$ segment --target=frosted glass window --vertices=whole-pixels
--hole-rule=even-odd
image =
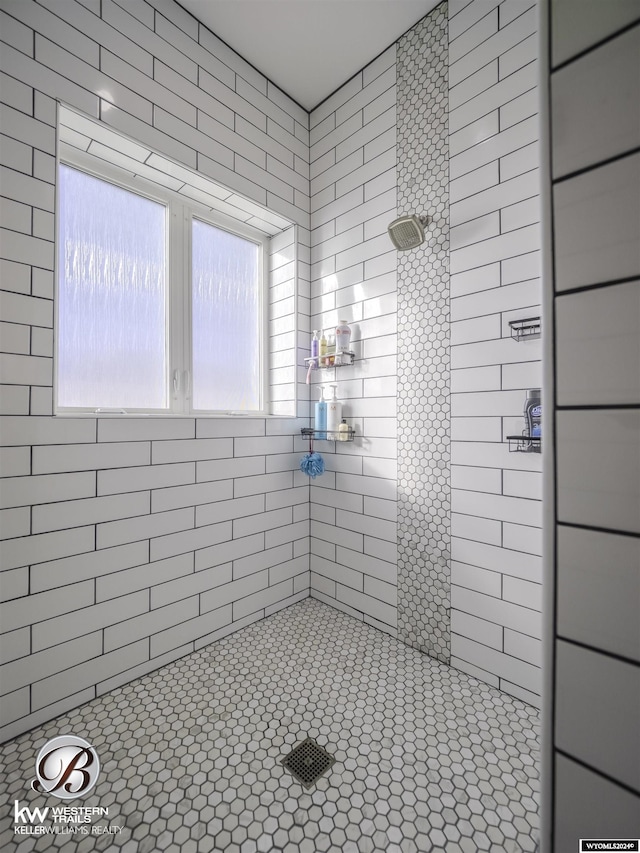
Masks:
[[[58,406],[63,407],[140,409],[167,409],[166,326],[166,206],[62,164],[59,175],[59,272],[57,350]]]
[[[253,242],[194,218],[192,224],[192,330],[193,408],[197,410],[240,411],[258,411],[261,407],[261,373],[260,246]]]

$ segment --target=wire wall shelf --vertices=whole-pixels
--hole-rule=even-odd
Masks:
[[[541,453],[541,436],[531,436],[523,432],[521,435],[506,436],[506,439],[509,444],[509,452],[520,452]]]
[[[517,341],[531,340],[541,337],[541,317],[532,317],[508,322],[511,329],[511,337]]]

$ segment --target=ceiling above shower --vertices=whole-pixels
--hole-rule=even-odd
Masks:
[[[308,111],[313,108],[381,52],[438,4],[439,0],[180,0],[180,4]]]

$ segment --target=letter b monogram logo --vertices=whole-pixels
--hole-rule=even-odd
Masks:
[[[48,793],[65,800],[73,799],[87,794],[96,785],[100,769],[99,760],[96,752],[90,744],[81,738],[70,735],[63,735],[48,741],[39,752],[36,762],[36,778],[32,782],[31,788],[40,793]]]

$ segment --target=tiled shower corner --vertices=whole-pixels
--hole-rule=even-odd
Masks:
[[[161,850],[176,853],[268,853],[273,850],[289,853],[428,853],[435,850],[450,853],[524,853],[535,850],[537,834],[537,710],[419,652],[382,632],[313,599],[306,599],[149,675],[144,676],[3,745],[0,755],[5,768],[0,787],[4,802],[30,806],[56,805],[28,789],[38,749],[50,738],[63,732],[86,738],[98,752],[103,770],[97,785],[81,805],[107,807],[110,815],[95,822],[123,827],[116,835],[14,837],[11,814],[1,815],[0,848],[17,853],[63,847],[66,853],[100,850],[146,853]],[[307,793],[281,764],[282,757],[309,735],[336,758],[336,765]]]
[[[450,658],[450,441],[449,254],[448,83],[448,4],[442,3],[399,40],[397,52],[397,181],[398,215],[429,215],[425,244],[415,250],[398,255],[398,343],[398,636],[405,642],[446,663]]]

